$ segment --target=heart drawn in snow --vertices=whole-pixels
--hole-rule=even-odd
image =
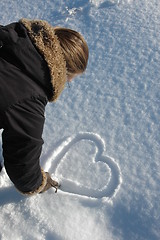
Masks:
[[[67,138],[52,154],[47,161],[46,165],[44,168],[45,170],[50,172],[53,177],[60,179],[61,187],[59,191],[63,192],[63,193],[86,197],[92,199],[96,199],[111,200],[116,194],[120,187],[122,181],[120,169],[118,165],[113,158],[108,156],[104,155],[105,149],[105,144],[101,137],[97,134],[85,132],[86,133],[79,133],[72,137]],[[79,145],[83,141],[90,143],[95,150],[91,152],[92,156],[92,160],[88,165],[85,162],[88,161],[85,150],[87,149],[79,148],[83,150],[77,153],[73,150],[75,145]],[[71,160],[71,162],[67,160],[67,154],[72,153],[72,151],[76,157],[75,161]],[[91,171],[96,168],[100,168],[101,172],[95,171],[87,173],[86,167],[87,169],[91,164],[92,166]],[[91,181],[89,175],[87,181],[90,180],[90,183],[85,184],[85,183],[79,179],[85,179],[86,175],[88,175],[91,174]],[[84,156],[85,160],[83,165],[82,166],[80,161],[83,157]],[[75,170],[74,174],[70,174],[67,177],[65,172],[72,173]],[[95,187],[98,180],[101,183]],[[103,172],[103,177],[100,173]],[[97,172],[99,173],[97,177]],[[72,178],[69,176],[72,175]]]

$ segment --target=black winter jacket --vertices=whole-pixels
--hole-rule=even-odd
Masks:
[[[56,100],[64,87],[66,73],[65,62],[63,58],[58,39],[55,37],[53,29],[46,21],[31,21],[23,19],[19,22],[4,26],[0,26],[0,128],[3,128],[2,136],[4,164],[8,175],[18,190],[24,193],[29,193],[40,192],[43,186],[43,176],[39,161],[43,144],[42,135],[45,118],[44,113],[47,102]],[[51,54],[52,59],[49,58]]]

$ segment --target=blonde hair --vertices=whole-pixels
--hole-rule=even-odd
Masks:
[[[83,73],[86,69],[88,60],[89,54],[88,46],[85,40],[81,34],[73,30],[66,28],[56,27],[55,26],[54,31],[57,36],[61,46],[64,56],[66,63],[67,72],[67,76],[71,77],[75,75]]]

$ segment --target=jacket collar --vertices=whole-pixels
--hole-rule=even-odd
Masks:
[[[29,36],[34,44],[42,55],[47,63],[50,72],[51,82],[53,90],[53,94],[51,98],[51,99],[48,100],[51,102],[56,101],[59,96],[63,90],[65,86],[66,80],[66,64],[60,44],[60,43],[57,37],[54,33],[54,30],[52,26],[47,22],[43,20],[30,20],[22,18],[19,22],[23,24],[26,28],[28,32]]]

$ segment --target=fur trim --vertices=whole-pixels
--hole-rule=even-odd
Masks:
[[[25,26],[32,41],[38,49],[40,53],[44,56],[44,58],[48,65],[48,67],[50,71],[51,81],[53,89],[53,95],[51,99],[48,100],[51,102],[57,100],[57,99],[63,90],[65,86],[66,80],[66,64],[63,53],[61,48],[60,43],[57,37],[54,33],[54,30],[52,26],[47,22],[43,20],[35,20],[21,19],[19,22],[23,24]]]
[[[25,196],[32,196],[39,193],[43,190],[47,183],[47,178],[46,174],[43,169],[41,169],[42,177],[42,182],[38,189],[34,190],[35,191],[26,192],[22,192],[18,190],[19,192]]]

